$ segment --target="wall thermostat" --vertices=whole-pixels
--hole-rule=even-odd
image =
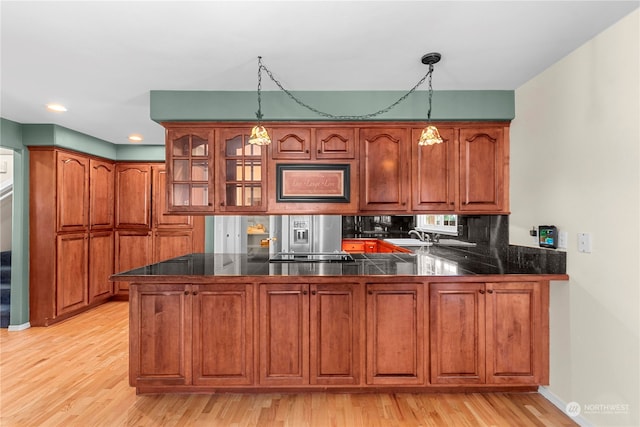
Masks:
[[[538,227],[539,245],[541,247],[551,248],[556,249],[558,246],[558,234],[556,226],[541,225]]]

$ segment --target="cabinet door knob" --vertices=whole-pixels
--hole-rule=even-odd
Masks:
[[[373,291],[369,290],[368,293],[369,295],[373,295]]]
[[[189,295],[189,291],[185,290],[184,293],[184,295]]]
[[[308,293],[305,289],[303,292],[303,295],[307,295]]]
[[[481,294],[485,294],[485,291],[481,289],[480,291],[479,289],[479,293]]]
[[[311,150],[307,149],[306,148],[305,153],[309,153],[310,151]]]
[[[317,292],[314,290],[310,293],[313,295],[316,295]]]
[[[493,290],[491,289],[490,289],[486,291],[488,292],[486,293],[493,294]]]
[[[192,295],[194,295],[194,296],[198,294],[198,292],[197,291],[193,291]]]

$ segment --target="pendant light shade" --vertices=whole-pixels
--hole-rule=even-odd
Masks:
[[[438,130],[434,125],[430,125],[423,129],[418,143],[420,146],[429,145],[439,144],[443,142],[443,140],[440,135]]]
[[[252,129],[251,135],[248,141],[249,144],[264,146],[264,145],[268,145],[272,142],[264,126],[260,125],[255,125]]]

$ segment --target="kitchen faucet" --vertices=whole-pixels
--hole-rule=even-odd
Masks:
[[[407,233],[411,236],[416,236],[420,241],[425,242],[430,242],[431,240],[430,236],[429,234],[422,231],[420,231],[413,229],[415,230],[411,230]]]

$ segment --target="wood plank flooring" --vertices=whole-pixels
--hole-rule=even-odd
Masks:
[[[135,390],[128,385],[128,302],[111,302],[48,328],[36,328],[10,333],[4,328],[0,333],[0,425],[4,427],[65,426],[269,426],[313,427],[458,426],[571,426],[576,424],[538,393],[475,393],[467,394],[423,393],[343,393],[171,395],[136,396]]]

